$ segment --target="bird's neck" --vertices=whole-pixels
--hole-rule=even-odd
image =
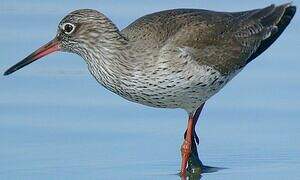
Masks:
[[[133,66],[130,62],[130,55],[129,48],[130,50],[129,44],[125,38],[120,35],[120,37],[116,38],[112,41],[102,42],[96,44],[100,44],[91,48],[89,53],[83,53],[86,55],[82,55],[88,65],[88,69],[98,82],[108,89],[118,94],[125,90],[122,88],[126,87],[126,82],[133,71]]]

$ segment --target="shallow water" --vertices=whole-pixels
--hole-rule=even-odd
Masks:
[[[154,109],[128,102],[99,86],[89,74],[83,61],[75,55],[57,53],[27,67],[8,77],[0,77],[0,179],[128,179],[180,179],[176,174],[179,170],[180,156],[179,149],[186,124],[186,113],[181,110]],[[201,144],[199,148],[201,158],[205,165],[225,168],[213,173],[203,174],[202,179],[300,179],[300,101],[300,73],[299,50],[300,46],[299,29],[299,14],[294,21],[274,46],[252,63],[219,93],[207,103],[197,129]],[[144,14],[164,9],[184,7],[216,9],[217,10],[244,10],[269,5],[269,0],[241,2],[234,0],[223,3],[217,0],[203,1],[198,0],[153,2],[127,1],[98,1],[63,3],[57,4],[58,0],[50,2],[41,2],[32,0],[26,2],[0,1],[0,47],[1,51],[0,72],[20,60],[37,47],[51,39],[55,35],[57,23],[69,11],[80,8],[92,8],[100,10],[113,19],[120,28]],[[285,1],[273,1],[280,4]],[[293,1],[299,5],[300,1]]]

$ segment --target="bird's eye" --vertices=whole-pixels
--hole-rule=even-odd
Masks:
[[[63,26],[63,29],[66,34],[70,34],[74,31],[75,27],[73,24],[69,23],[65,23]]]

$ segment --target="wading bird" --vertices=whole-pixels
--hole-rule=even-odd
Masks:
[[[57,34],[55,38],[6,71],[3,75],[8,75],[48,54],[57,51],[76,53],[84,59],[90,72],[99,83],[109,90],[130,101],[153,107],[164,108],[180,108],[186,110],[188,117],[188,123],[181,149],[182,158],[181,167],[181,175],[186,176],[188,160],[194,155],[198,156],[196,148],[192,153],[192,149],[199,140],[195,131],[195,126],[205,102],[219,91],[250,62],[262,53],[278,38],[288,25],[296,12],[296,7],[289,3],[278,6],[272,5],[265,8],[241,12],[219,12],[196,9],[177,9],[158,12],[141,17],[124,29],[120,31],[110,19],[98,11],[89,9],[82,9],[72,12],[62,19],[58,26]],[[201,165],[200,160],[197,165]]]

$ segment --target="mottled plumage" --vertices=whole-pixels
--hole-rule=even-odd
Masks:
[[[69,37],[62,46],[64,51],[70,51],[78,54],[86,60],[89,69],[98,82],[111,91],[131,101],[154,107],[171,108],[182,108],[191,114],[195,112],[199,106],[216,93],[242,69],[251,60],[266,49],[265,41],[273,41],[278,37],[277,33],[283,30],[292,18],[295,8],[289,4],[278,6],[272,5],[266,8],[242,12],[232,13],[193,9],[178,9],[159,12],[142,17],[121,31],[104,15],[94,10],[85,9],[72,12],[62,20],[61,25],[67,22],[73,23],[76,27],[73,37]],[[71,42],[74,37],[74,43]]]

